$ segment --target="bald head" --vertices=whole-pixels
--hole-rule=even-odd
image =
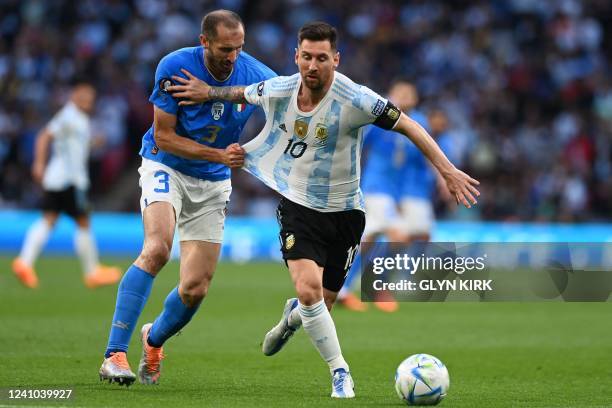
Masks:
[[[243,30],[243,24],[239,15],[234,12],[229,10],[220,9],[211,12],[205,15],[202,20],[201,27],[201,34],[210,40],[213,40],[217,38],[219,24],[230,30],[236,30],[242,28]]]

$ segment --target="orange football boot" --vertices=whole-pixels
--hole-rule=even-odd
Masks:
[[[362,302],[355,294],[349,292],[349,293],[340,300],[341,305],[350,310],[358,312],[362,312],[367,311],[368,307],[367,303]]]
[[[91,289],[107,285],[112,285],[118,282],[121,278],[121,272],[119,268],[115,267],[111,267],[99,265],[93,273],[85,276],[84,279],[85,286]]]
[[[21,258],[16,258],[12,263],[12,268],[15,275],[20,281],[23,285],[29,288],[38,288],[38,279],[37,275],[35,271],[32,267],[27,265]]]

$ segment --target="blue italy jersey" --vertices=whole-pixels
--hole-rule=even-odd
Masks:
[[[173,84],[172,75],[185,76],[180,70],[184,68],[192,74],[212,86],[242,86],[263,81],[276,76],[272,70],[245,52],[240,52],[230,76],[224,81],[218,81],[209,73],[204,63],[204,47],[199,46],[180,49],[167,55],[159,62],[155,76],[155,85],[149,101],[164,111],[177,116],[176,134],[188,138],[201,144],[215,148],[223,148],[238,141],[240,133],[255,107],[247,104],[233,104],[229,102],[214,101],[190,106],[178,106],[178,100],[164,90],[166,86]],[[198,160],[185,159],[161,150],[155,145],[153,125],[144,135],[140,155],[148,159],[159,162],[180,172],[190,176],[213,181],[230,178],[230,171],[228,167],[220,163]]]
[[[410,197],[428,200],[432,200],[436,190],[437,178],[434,170],[428,160],[418,148],[411,142],[407,149],[407,159],[400,173],[401,174],[399,188],[399,194],[401,198]],[[443,134],[438,137],[436,141],[442,150],[452,163],[456,163],[456,159],[451,138],[448,134]]]
[[[371,125],[365,135],[364,150],[368,152],[367,160],[362,172],[362,191],[366,194],[386,194],[397,200],[401,197],[402,173],[409,160],[410,148],[414,146],[406,137],[396,132],[382,129]],[[426,129],[428,125],[426,116],[417,110],[412,110],[408,116]]]

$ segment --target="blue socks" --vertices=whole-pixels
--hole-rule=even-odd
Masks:
[[[164,304],[164,309],[160,316],[155,320],[149,333],[148,344],[154,347],[161,347],[166,340],[175,334],[188,323],[199,308],[199,304],[191,308],[187,307],[183,302],[178,292],[178,288],[174,288],[167,297]]]
[[[129,342],[135,326],[147,300],[150,294],[154,278],[153,276],[136,266],[132,264],[123,277],[118,288],[117,300],[106,352],[104,357],[108,358],[112,352],[127,352]]]

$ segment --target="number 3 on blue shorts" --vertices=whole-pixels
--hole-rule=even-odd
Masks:
[[[160,193],[168,193],[169,191],[169,174],[166,172],[162,170],[157,170],[159,171],[155,172],[154,177],[159,178],[158,180],[160,184],[160,187],[155,188],[153,192]]]

